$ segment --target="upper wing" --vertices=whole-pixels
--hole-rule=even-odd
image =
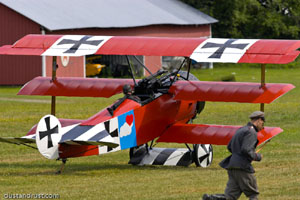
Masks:
[[[244,39],[194,38],[177,38],[155,37],[119,36],[97,36],[75,35],[27,35],[18,41],[13,45],[7,45],[0,48],[0,54],[15,55],[34,55],[57,56],[78,56],[94,54],[119,55],[134,55],[157,56],[180,56],[189,57],[199,62],[218,62],[241,63],[267,63],[282,64],[294,61],[300,52],[297,50],[300,46],[300,40],[266,40]]]
[[[23,86],[17,95],[34,95],[57,96],[66,96],[89,97],[110,97],[118,93],[122,93],[122,88],[124,84],[128,84],[133,85],[133,81],[130,79],[105,79],[83,78],[77,78],[59,77],[53,82],[50,77],[36,77]]]
[[[211,125],[189,124],[175,124],[166,130],[166,131],[156,142],[172,142],[179,143],[202,144],[210,144],[223,145],[227,145],[230,140],[235,133],[242,126]],[[268,140],[269,140],[283,131],[280,127],[265,127],[262,131],[258,132],[257,137],[260,144]]]
[[[174,85],[173,84],[168,92],[175,94],[175,99],[186,100],[209,101],[235,102],[246,103],[271,103],[276,99],[289,91],[295,87],[291,84],[279,84],[269,83],[262,87],[260,83],[233,82],[215,82],[193,81],[177,81]]]

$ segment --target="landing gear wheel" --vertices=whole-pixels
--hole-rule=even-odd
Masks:
[[[138,148],[139,147],[132,147],[131,149],[130,147],[129,156],[130,159],[133,158],[134,154],[137,152]]]
[[[194,156],[194,161],[197,167],[201,166],[201,167],[205,168],[210,166],[212,162],[213,158],[213,150],[212,145],[208,144],[195,144],[193,145],[194,149],[194,152],[193,150]]]
[[[129,155],[130,159],[131,159],[133,158],[135,154],[140,154],[146,152],[144,151],[148,152],[148,145],[147,143],[136,147],[134,147],[130,148]]]

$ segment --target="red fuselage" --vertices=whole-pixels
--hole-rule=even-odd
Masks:
[[[136,135],[137,145],[141,145],[153,140],[161,136],[169,127],[175,123],[186,123],[195,115],[196,111],[196,102],[175,100],[173,98],[171,94],[165,94],[160,96],[152,101],[144,105],[142,105],[130,99],[126,99],[115,111],[112,117],[107,110],[108,109],[104,109],[92,117],[80,124],[83,125],[95,125],[111,119],[127,112],[133,110],[134,114],[136,130]],[[64,145],[59,146],[60,154],[60,158],[74,157],[94,155],[98,155],[99,153],[97,146],[89,145],[82,146],[70,145]]]

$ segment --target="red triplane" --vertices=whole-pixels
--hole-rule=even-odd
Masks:
[[[161,70],[141,80],[132,79],[72,78],[56,77],[55,66],[52,77],[37,77],[30,81],[19,91],[18,95],[41,95],[52,96],[52,115],[46,115],[30,130],[26,136],[20,138],[10,137],[1,137],[0,141],[18,144],[36,143],[38,149],[43,156],[50,159],[62,159],[64,163],[67,158],[103,154],[130,148],[130,159],[129,163],[137,165],[176,165],[187,166],[194,162],[197,166],[208,167],[212,161],[212,145],[226,145],[240,126],[193,124],[189,123],[203,110],[205,101],[251,103],[260,103],[262,110],[264,103],[270,103],[293,88],[291,84],[264,83],[264,77],[265,63],[282,64],[292,62],[299,54],[300,41],[294,40],[261,40],[247,39],[181,38],[132,37],[114,36],[55,35],[27,35],[14,44],[1,47],[0,54],[11,55],[65,56],[80,56],[96,54],[107,55],[180,56],[185,57],[185,61],[188,66],[188,72],[181,71],[181,67],[171,72]],[[95,97],[109,97],[122,92],[122,86],[129,83],[134,89],[134,96],[140,97],[138,101],[127,97],[112,113],[106,108],[86,120],[58,119],[55,116],[55,96]],[[197,80],[190,72],[191,59],[200,62],[255,63],[262,63],[262,83],[233,82],[206,82]],[[283,131],[278,127],[266,127],[258,135],[259,143],[262,144]],[[153,148],[153,142],[182,143],[186,144],[187,148]],[[188,144],[192,144],[193,148],[189,148]]]

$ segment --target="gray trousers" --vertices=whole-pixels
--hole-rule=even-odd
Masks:
[[[243,193],[251,200],[257,200],[258,198],[259,191],[258,190],[256,179],[254,175],[254,173],[249,173],[245,171],[236,169],[229,169],[228,171],[227,169],[228,175],[228,180],[225,192],[226,199],[230,200],[234,200],[238,199],[241,195]]]

